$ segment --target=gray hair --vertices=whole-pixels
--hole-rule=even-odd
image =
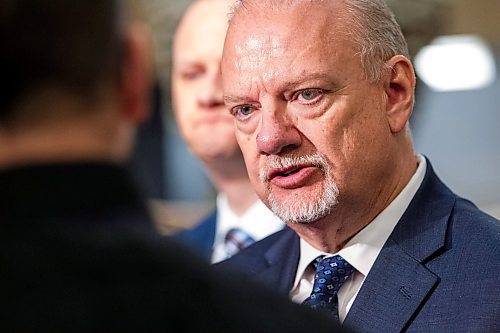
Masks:
[[[349,22],[349,26],[346,30],[350,38],[358,46],[361,65],[366,79],[372,82],[376,82],[381,78],[383,69],[387,60],[396,55],[402,55],[410,59],[407,43],[400,27],[396,20],[392,11],[384,0],[343,0],[343,1]],[[296,4],[301,1],[306,1],[310,3],[317,2],[334,1],[332,0],[294,0],[280,1],[265,0],[263,3],[270,8],[276,8],[293,4]],[[231,19],[243,9],[248,9],[256,5],[254,0],[237,0],[234,5],[230,17]]]

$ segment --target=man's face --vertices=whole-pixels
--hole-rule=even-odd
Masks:
[[[312,222],[328,215],[341,205],[365,209],[380,189],[377,184],[387,177],[382,161],[387,158],[390,130],[386,119],[384,86],[365,81],[355,46],[344,33],[345,22],[340,19],[332,20],[324,9],[315,6],[306,8],[297,8],[279,12],[270,18],[250,10],[235,18],[229,32],[222,63],[223,85],[226,106],[234,116],[237,139],[243,153],[251,181],[260,197],[283,220],[295,222]]]
[[[233,119],[224,107],[222,96],[222,88],[220,66],[223,45],[227,27],[228,1],[209,1],[203,0],[193,4],[181,23],[176,34],[173,53],[172,91],[173,106],[178,126],[183,137],[194,154],[203,160],[207,160],[230,157],[237,154],[241,154],[234,135]]]

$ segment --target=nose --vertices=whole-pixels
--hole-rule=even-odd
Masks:
[[[263,111],[262,116],[261,125],[256,137],[257,146],[260,153],[267,155],[275,155],[289,152],[300,146],[302,139],[300,132],[296,127],[292,119],[286,114],[285,110],[281,111],[273,111],[269,112]]]
[[[209,109],[218,108],[224,106],[223,99],[222,84],[222,80],[220,70],[216,70],[211,73],[207,73],[205,80],[204,79],[202,85],[199,89],[197,101],[198,101],[198,105],[202,108]]]

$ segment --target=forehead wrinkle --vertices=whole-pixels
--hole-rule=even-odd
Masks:
[[[288,55],[277,57],[279,61],[278,65],[272,62],[266,65],[264,59],[260,59],[258,71],[252,70],[253,68],[246,67],[246,72],[243,67],[236,68],[236,71],[241,74],[238,77],[238,85],[250,92],[249,95],[256,95],[255,92],[260,91],[276,94],[281,94],[286,91],[290,90],[305,84],[314,80],[319,81],[326,82],[330,85],[334,85],[339,82],[334,82],[331,72],[331,68],[321,66],[317,66],[313,69],[308,67],[301,63],[304,57],[300,57],[302,53],[292,55]],[[294,65],[295,61],[299,62],[298,66]],[[253,100],[258,96],[253,96]]]
[[[270,59],[282,57],[286,53],[280,41],[279,37],[275,36],[266,36],[264,37],[256,35],[250,35],[244,42],[235,44],[234,48],[238,61],[237,59],[236,67],[240,70],[251,70],[259,68],[263,62]]]
[[[302,18],[303,12],[287,12],[291,8],[286,8],[277,13],[281,16],[276,16],[269,18],[263,13],[259,12],[256,16],[249,15],[238,19],[236,23],[230,28],[231,32],[238,34],[245,30],[246,26],[250,24],[255,24],[256,20],[261,23],[257,26],[264,28],[256,30],[260,32],[252,31],[243,42],[240,42],[234,46],[236,53],[242,60],[240,64],[240,69],[254,69],[266,59],[277,58],[283,58],[287,55],[298,59],[300,55],[312,50],[316,49],[318,44],[329,44],[334,38],[335,32],[342,28],[337,19],[333,20],[338,22],[332,22],[330,15],[321,12],[315,13],[314,18]],[[284,26],[288,26],[288,29],[275,31],[273,30],[274,22],[278,20],[284,20]],[[293,52],[287,52],[289,48],[294,48]],[[301,6],[310,7],[306,3]],[[322,51],[328,51],[324,47]],[[303,28],[307,25],[307,29]]]
[[[242,76],[239,76],[240,79],[236,87],[231,86],[228,90],[227,87],[224,92],[223,99],[225,103],[235,104],[244,103],[254,103],[260,100],[260,93],[267,91],[265,85],[260,82],[261,80],[257,77],[244,81]],[[237,88],[236,93],[231,92],[231,88]]]
[[[231,52],[233,59],[228,63],[239,74],[238,85],[243,89],[247,90],[248,94],[253,96],[253,99],[257,98],[256,91],[266,90],[268,84],[270,84],[274,78],[280,75],[283,71],[282,66],[275,66],[276,62],[274,60],[278,59],[281,62],[285,57],[285,50],[278,36],[259,34],[261,35],[250,34],[249,36],[240,40],[231,47]]]
[[[256,94],[256,87],[280,89],[291,86],[296,86],[308,79],[303,76],[308,75],[309,68],[299,61],[310,58],[311,53],[314,57],[316,65],[320,65],[316,72],[329,73],[331,68],[321,68],[332,52],[336,52],[334,48],[335,43],[331,44],[333,35],[341,28],[338,19],[331,20],[333,15],[321,12],[308,19],[303,17],[305,11],[292,11],[288,8],[279,6],[276,12],[279,16],[269,17],[265,12],[258,10],[266,6],[266,2],[261,2],[254,9],[248,8],[238,15],[236,19],[231,22],[229,35],[235,43],[228,45],[232,50],[232,66],[239,74],[239,85]],[[273,21],[283,18],[285,25],[291,29],[277,31],[273,31]],[[305,9],[318,5],[318,1],[302,2],[295,3]],[[331,45],[320,49],[321,53],[313,52],[319,43]],[[257,31],[248,29],[259,22]],[[280,82],[280,87],[275,87],[273,81]],[[285,82],[276,78],[289,78]],[[339,18],[338,11],[333,17]],[[305,25],[309,29],[301,29]],[[301,38],[296,38],[299,33]],[[316,78],[321,80],[321,75]],[[293,52],[288,51],[293,48]],[[263,67],[267,61],[267,66]],[[331,76],[328,81],[332,81]]]
[[[314,62],[310,55],[306,54],[308,50],[314,50],[314,47],[310,46],[306,50],[302,50],[298,53],[294,52],[286,52],[281,56],[271,56],[270,59],[265,58],[259,59],[258,67],[252,68],[238,68],[240,73],[245,73],[244,69],[249,70],[244,74],[239,76],[239,82],[243,87],[247,82],[252,81],[252,89],[260,87],[269,92],[273,91],[278,94],[313,80],[320,80],[332,83],[331,68],[321,66],[321,65],[312,68],[304,66],[303,59],[309,59]],[[271,58],[276,58],[278,63],[273,62]],[[251,69],[259,69],[258,73]],[[271,60],[267,65],[266,60]],[[313,58],[322,58],[315,56]],[[250,75],[254,75],[252,78]]]

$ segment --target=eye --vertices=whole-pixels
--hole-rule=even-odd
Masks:
[[[255,109],[253,106],[249,105],[238,105],[240,106],[236,106],[231,109],[231,114],[234,116],[239,119],[243,119],[249,116]]]
[[[189,81],[191,81],[197,79],[201,74],[201,72],[197,71],[191,71],[189,72],[185,72],[181,74],[181,76],[184,80]]]
[[[306,90],[299,91],[296,95],[296,100],[301,103],[306,104],[312,104],[317,101],[323,96],[324,92],[323,90],[319,89],[304,89]]]
[[[194,67],[188,68],[180,72],[181,78],[186,81],[191,81],[195,80],[199,78],[204,74],[205,70],[200,66],[196,66]]]

